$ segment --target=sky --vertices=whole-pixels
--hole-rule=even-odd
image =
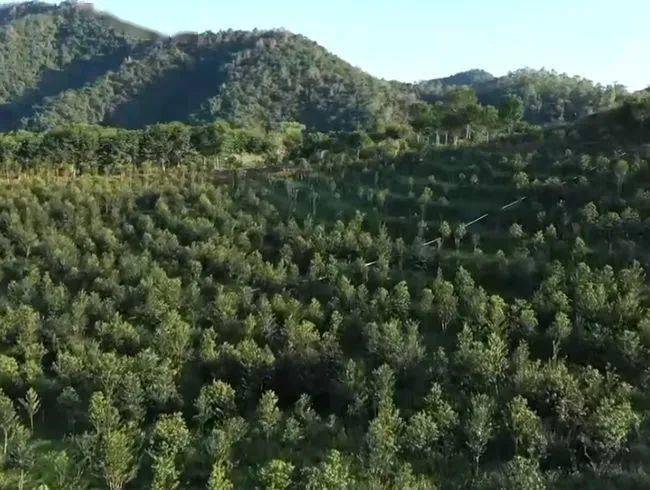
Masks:
[[[169,35],[184,31],[284,28],[307,36],[354,65],[376,76],[409,82],[446,76],[468,69],[481,68],[499,76],[522,67],[554,69],[559,72],[583,76],[603,84],[621,83],[634,90],[650,86],[650,23],[650,0],[311,0],[95,0],[96,8]]]

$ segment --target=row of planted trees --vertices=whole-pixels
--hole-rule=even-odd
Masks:
[[[40,135],[21,133],[3,136],[3,144],[35,169],[35,175],[5,182],[0,190],[0,435],[3,450],[0,484],[8,488],[297,488],[596,488],[600,485],[647,487],[650,314],[645,276],[648,166],[633,150],[595,154],[564,151],[555,139],[526,153],[490,148],[443,148],[403,127],[387,127],[382,133],[306,134],[292,124],[266,137],[220,125],[194,128],[170,124],[130,133],[79,127]],[[276,172],[226,173],[182,164],[193,155],[256,153],[266,159],[278,149],[298,166]],[[134,137],[132,163],[158,162],[145,174],[115,172],[110,178],[96,175],[98,152],[113,136],[120,145]],[[68,158],[75,169],[92,160],[89,173],[54,181],[38,166]]]
[[[221,183],[208,177],[192,182],[177,180],[175,169],[139,185],[125,187],[120,180],[80,177],[59,185],[28,178],[3,189],[0,202],[1,301],[0,306],[0,434],[6,434],[3,468],[6,486],[144,488],[421,488],[448,487],[511,488],[582,487],[605,481],[644,486],[644,453],[648,444],[646,413],[650,335],[644,271],[638,263],[611,268],[592,255],[558,254],[538,260],[537,270],[515,294],[506,284],[522,278],[515,248],[505,247],[502,282],[485,281],[485,262],[460,259],[451,244],[456,225],[439,250],[422,244],[416,229],[406,236],[351,211],[333,219],[327,215],[331,185],[312,188],[320,199],[290,189],[306,181],[264,176]],[[499,232],[519,243],[534,234],[511,220],[507,226],[483,229],[486,251]],[[568,229],[553,212],[544,217],[544,226]],[[350,169],[337,180],[337,192],[354,180]],[[443,223],[458,223],[449,215],[432,234],[448,235]],[[545,232],[547,241],[563,242],[564,233]],[[412,192],[418,208],[431,204]],[[416,220],[405,220],[400,226],[417,227]]]
[[[83,172],[95,172],[102,169],[117,171],[129,166],[140,166],[147,163],[163,168],[210,161],[220,168],[231,168],[267,165],[278,162],[291,153],[301,144],[303,127],[296,124],[285,124],[276,131],[269,132],[261,130],[237,128],[222,122],[210,125],[192,126],[176,123],[154,125],[142,130],[131,130],[82,125],[69,126],[40,133],[22,131],[0,135],[0,163],[8,176],[10,171],[39,170],[64,167],[72,174]]]
[[[0,135],[0,162],[7,176],[17,171],[65,166],[70,174],[106,170],[118,171],[132,165],[139,166],[148,162],[163,168],[208,161],[222,168],[261,167],[306,156],[317,157],[316,149],[356,151],[357,155],[363,151],[375,151],[378,143],[382,152],[389,155],[399,150],[401,146],[421,145],[422,135],[434,136],[436,145],[456,145],[461,139],[467,142],[488,141],[494,136],[512,131],[520,125],[523,114],[521,100],[509,98],[498,110],[490,106],[480,106],[472,89],[458,89],[450,92],[448,102],[435,104],[421,102],[412,105],[409,123],[385,123],[376,131],[369,134],[361,130],[347,133],[304,133],[305,127],[296,123],[283,123],[269,130],[242,128],[221,122],[194,126],[179,123],[157,124],[141,130],[131,130],[89,125],[74,125],[37,133],[21,131]]]

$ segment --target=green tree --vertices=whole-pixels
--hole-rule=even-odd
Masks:
[[[191,330],[189,324],[182,320],[179,314],[175,311],[171,311],[166,316],[157,330],[156,329],[155,338],[156,350],[161,356],[171,361],[174,371],[178,374],[182,368],[184,363],[187,359],[191,350],[189,346],[191,339]]]
[[[425,187],[422,193],[418,199],[418,204],[420,205],[420,209],[422,218],[422,220],[426,220],[426,211],[433,199],[433,192],[430,187]]]
[[[110,490],[120,490],[124,488],[126,484],[135,478],[138,468],[137,442],[133,436],[127,430],[114,430],[102,437],[101,447],[100,464],[102,474],[106,483]]]
[[[442,221],[439,227],[439,232],[443,241],[443,242],[448,240],[451,236],[452,234],[452,230],[448,222],[446,221]]]
[[[236,411],[235,390],[228,384],[220,380],[216,380],[210,384],[202,387],[198,397],[195,402],[195,407],[197,412],[196,417],[201,427],[205,427],[210,421],[219,421],[234,414]]]
[[[307,472],[307,477],[306,490],[347,490],[355,487],[355,481],[351,473],[350,464],[342,454],[336,450],[331,450],[324,461],[322,461],[319,465],[309,468]]]
[[[456,319],[458,312],[458,300],[454,293],[454,287],[452,283],[443,279],[440,269],[438,274],[432,285],[431,289],[433,298],[432,304],[434,315],[439,322],[444,332],[451,322]]]
[[[233,490],[234,486],[229,479],[227,475],[226,469],[219,463],[214,463],[208,483],[208,490]]]
[[[639,417],[634,411],[629,400],[618,400],[610,395],[602,399],[588,421],[588,431],[585,435],[586,442],[603,468],[607,469],[615,456],[623,449],[632,429],[638,425]]]
[[[400,450],[400,441],[403,424],[398,411],[390,400],[385,400],[380,403],[377,415],[370,423],[365,439],[367,450],[366,464],[372,480],[376,485],[386,485],[393,474],[398,461],[398,454]]]
[[[484,394],[472,396],[470,410],[465,426],[466,442],[474,463],[475,472],[478,473],[480,460],[494,434],[494,424],[493,419],[494,401]]]
[[[368,325],[366,329],[368,351],[378,356],[381,361],[387,363],[397,370],[401,370],[406,369],[415,365],[423,358],[425,351],[419,331],[417,323],[411,321],[403,322],[399,320],[391,320],[378,325],[373,323]]]
[[[512,433],[515,444],[515,452],[533,458],[540,457],[546,449],[546,439],[540,418],[529,408],[527,400],[521,396],[516,396],[509,404],[509,426]]]
[[[292,482],[292,475],[294,471],[294,464],[278,459],[274,459],[262,466],[259,470],[258,475],[258,480],[264,490],[285,490],[291,486]]]
[[[520,240],[524,238],[525,234],[521,225],[517,224],[518,223],[513,223],[510,228],[509,231],[509,236],[515,240]]]
[[[406,281],[402,281],[396,285],[391,292],[390,299],[390,304],[392,312],[399,318],[404,318],[408,317],[411,305],[411,296]]]
[[[33,433],[34,429],[34,418],[36,414],[39,410],[41,405],[38,395],[34,389],[30,387],[25,397],[19,400],[20,404],[22,405],[28,417],[30,425],[30,429]]]
[[[427,454],[432,453],[440,436],[440,432],[436,423],[433,417],[425,411],[418,411],[409,420],[406,426],[404,435],[405,443],[410,450],[415,454]]]
[[[499,115],[502,120],[508,129],[511,134],[517,125],[523,118],[525,111],[525,107],[521,98],[517,96],[509,96],[499,108]]]
[[[7,455],[6,465],[10,468],[16,468],[19,472],[19,478],[18,489],[23,490],[28,477],[30,469],[33,467],[35,460],[35,454],[33,441],[31,439],[31,432],[26,428],[19,424],[14,427],[12,435],[12,440],[10,448]]]
[[[629,164],[624,160],[620,159],[615,162],[613,168],[613,172],[616,180],[619,196],[622,192],[622,188],[629,171]]]
[[[572,330],[571,319],[563,312],[561,311],[556,314],[554,320],[551,325],[548,332],[551,336],[553,340],[553,359],[557,358],[561,346],[571,334]]]
[[[519,490],[523,489],[530,490],[545,490],[547,487],[544,477],[540,470],[539,465],[535,460],[528,459],[521,456],[516,456],[513,460],[507,463],[505,470],[504,488],[508,490]]]
[[[459,249],[462,241],[466,235],[467,233],[467,227],[463,224],[458,224],[454,231],[454,240],[456,248],[457,249]]]
[[[277,395],[272,391],[267,391],[262,396],[258,404],[257,411],[257,421],[260,430],[264,437],[268,440],[275,434],[282,416],[282,413],[277,405],[278,401]]]
[[[8,453],[10,439],[13,432],[20,424],[16,412],[14,405],[10,398],[5,395],[4,392],[0,391],[0,429],[2,430],[3,438],[3,450],[2,454],[4,458]]]
[[[162,415],[155,424],[152,436],[150,452],[153,460],[153,477],[152,488],[159,490],[176,490],[180,485],[179,478],[180,474],[179,461],[190,442],[190,434],[181,413],[176,413],[172,415]]]
[[[92,458],[99,474],[111,490],[121,490],[124,486],[135,478],[139,469],[140,433],[130,424],[123,424],[118,411],[102,392],[96,392],[91,396],[89,411],[89,418],[95,432],[88,435],[93,444]]]

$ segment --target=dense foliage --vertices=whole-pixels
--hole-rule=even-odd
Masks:
[[[57,8],[28,4],[19,9],[20,5],[13,7],[14,11],[11,21],[0,25],[0,125],[0,129],[11,129],[20,125],[22,119],[31,116],[44,99],[67,89],[78,89],[109,70],[116,69],[129,53],[139,49],[143,42],[140,38],[118,33],[107,17],[98,16],[67,6]],[[11,13],[12,7],[4,7]]]
[[[387,125],[405,123],[409,118],[415,103],[445,101],[462,86],[475,90],[482,105],[499,108],[516,101],[524,106],[523,119],[534,124],[571,121],[615,105],[626,94],[622,87],[603,87],[587,80],[546,71],[520,70],[498,79],[480,69],[414,85],[379,80],[350,65],[304,37],[283,31],[231,31],[181,34],[168,39],[73,2],[64,2],[59,7],[32,2],[0,8],[0,126],[0,130],[30,129],[43,130],[70,123],[99,124],[131,128],[176,121],[202,124],[225,120],[231,123],[268,129],[284,122],[297,121],[314,131],[381,130]]]
[[[280,31],[262,33],[233,31],[214,34],[208,33],[164,42],[151,49],[144,57],[130,60],[116,72],[107,74],[80,90],[67,91],[48,101],[29,124],[37,128],[45,128],[66,122],[106,123],[129,127],[168,121],[207,122],[222,119],[241,124],[266,127],[284,121],[298,120],[313,128],[349,130],[358,127],[370,128],[389,120],[398,120],[405,111],[399,109],[399,92],[386,82],[381,82],[348,65],[305,38]]]
[[[379,81],[353,68],[305,38],[281,31],[186,34],[168,40],[71,1],[59,7],[30,2],[0,9],[0,125],[32,129],[0,133],[0,489],[300,489],[645,489],[650,487],[650,233],[650,98],[550,72],[520,71],[498,79],[479,69],[414,86]]]
[[[0,424],[4,487],[93,488],[328,488],[647,488],[650,445],[650,308],[647,285],[650,164],[638,141],[618,140],[616,130],[594,151],[578,130],[514,136],[485,147],[468,140],[446,145],[417,132],[374,134],[304,134],[298,125],[285,128],[282,156],[266,171],[227,172],[192,164],[191,153],[152,167],[141,161],[139,172],[80,163],[96,157],[90,151],[71,163],[85,175],[54,175],[50,163],[76,153],[64,138],[95,131],[100,141],[111,136],[107,130],[84,128],[25,137],[41,144],[26,161],[42,161],[28,174],[23,167],[9,169],[0,189]],[[220,152],[247,131],[220,125],[201,129],[174,125],[115,135],[135,134],[136,155],[175,134],[190,135],[173,141],[200,141],[201,130]],[[650,142],[649,128],[636,118],[628,130]],[[277,134],[258,135],[270,149]]]
[[[481,70],[474,70],[457,74],[451,77],[423,82],[418,85],[421,96],[428,100],[440,100],[448,91],[460,86],[469,86],[475,90],[481,103],[498,107],[509,98],[515,97],[521,100],[525,109],[524,117],[527,121],[537,124],[573,121],[596,112],[615,107],[627,94],[623,86],[602,86],[580,77],[574,77],[546,70],[521,69],[502,77],[494,77]]]
[[[0,135],[0,167],[7,176],[20,172],[35,171],[45,168],[74,174],[89,172],[116,173],[125,169],[152,166],[164,169],[168,166],[193,165],[208,166],[213,169],[255,167],[277,163],[301,146],[303,139],[304,126],[294,123],[285,123],[272,132],[264,132],[257,129],[238,128],[224,123],[190,126],[179,123],[152,125],[142,130],[128,130],[84,125],[64,126],[42,133],[35,133],[24,131]]]
[[[209,123],[222,118],[235,123],[267,127],[273,124],[296,120],[319,130],[374,128],[386,122],[404,121],[408,103],[413,97],[403,85],[380,81],[349,65],[306,38],[282,31],[254,32],[227,31],[218,33],[182,34],[165,40],[143,29],[133,28],[110,17],[69,2],[56,7],[36,3],[5,7],[0,32],[0,129],[47,129],[66,123],[95,123],[132,127],[175,121]]]

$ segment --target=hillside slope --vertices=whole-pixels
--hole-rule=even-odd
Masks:
[[[224,125],[188,136],[179,125],[143,132],[102,130],[100,144],[91,129],[34,135],[43,143],[16,175],[8,171],[0,136],[0,405],[10,432],[2,473],[4,488],[37,488],[110,488],[112,474],[96,471],[115,453],[122,455],[131,479],[128,488],[210,488],[605,489],[650,489],[650,298],[646,273],[650,268],[650,162],[637,151],[650,140],[644,125],[648,107],[640,103],[529,135],[534,144],[515,144],[525,133],[483,145],[441,146],[421,135],[306,134],[293,140],[295,153],[277,167],[229,173],[184,153],[191,141],[206,142],[208,151],[236,150],[245,133],[224,145],[231,130]],[[156,165],[123,165],[124,150],[138,145]],[[603,147],[594,148],[592,135],[565,134],[588,122],[598,134],[610,133]],[[110,159],[87,168],[93,146],[97,156],[109,147],[120,153],[111,169]],[[76,153],[79,172],[61,172],[55,161],[69,166]],[[25,453],[32,457],[25,466],[14,462]],[[270,486],[270,475],[279,475],[282,486]],[[615,119],[624,131],[609,129]]]
[[[57,7],[33,2],[4,7],[0,11],[0,64],[6,68],[0,73],[0,131],[20,128],[45,129],[64,123],[95,123],[134,127],[161,122],[210,122],[221,119],[248,125],[269,126],[282,121],[295,120],[317,130],[373,128],[385,121],[403,120],[410,90],[404,85],[381,81],[353,67],[306,38],[283,31],[227,31],[218,33],[182,34],[167,39],[99,12],[84,4],[64,3]]]
[[[267,128],[286,121],[298,121],[313,130],[325,131],[381,128],[384,124],[406,122],[410,104],[419,99],[431,102],[442,101],[453,88],[466,85],[474,88],[481,103],[498,107],[513,96],[521,99],[525,109],[524,120],[536,124],[570,121],[616,105],[625,93],[621,87],[604,87],[584,79],[548,71],[520,70],[498,78],[482,70],[473,70],[415,85],[380,80],[352,66],[309,39],[283,31],[232,31],[180,34],[169,38],[97,11],[90,4],[65,2],[56,7],[34,1],[0,8],[0,132],[23,128],[42,130],[70,123],[102,124],[133,128],[164,122],[206,123],[223,120],[243,125]]]
[[[228,31],[218,33],[188,34],[158,43],[139,58],[125,60],[117,70],[107,73],[81,88],[64,91],[39,106],[27,125],[40,130],[65,122],[100,123],[129,127],[140,127],[158,122],[207,122],[224,119],[241,124],[266,126],[293,119],[319,130],[367,128],[376,126],[379,122],[401,117],[400,101],[404,99],[406,93],[394,85],[376,79],[349,65],[306,38],[281,31],[255,32]]]
[[[96,14],[71,5],[57,7],[36,3],[31,3],[4,7],[0,12],[0,64],[3,68],[0,72],[0,130],[19,128],[22,119],[32,117],[35,113],[35,108],[48,97],[53,96],[64,90],[76,89],[92,82],[107,71],[117,69],[127,57],[141,49],[151,39],[152,33],[142,29],[118,29],[119,24],[110,17]]]
[[[627,93],[623,86],[603,86],[581,77],[567,75],[548,70],[535,70],[526,68],[515,71],[501,77],[495,77],[481,70],[473,70],[457,74],[447,78],[424,81],[417,85],[419,95],[424,99],[433,101],[442,99],[454,87],[466,85],[474,88],[481,103],[489,105],[498,106],[510,97],[516,97],[522,100],[525,110],[525,119],[529,122],[537,124],[551,123],[561,121],[572,121],[599,111],[611,108],[618,104]]]

